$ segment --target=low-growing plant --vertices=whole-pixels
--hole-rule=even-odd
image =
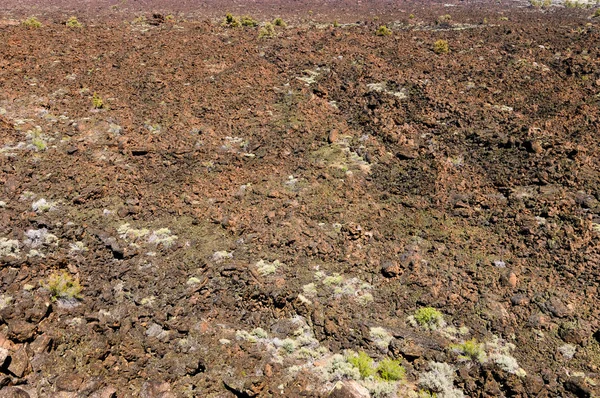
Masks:
[[[278,17],[279,18],[275,18],[272,23],[275,26],[282,27],[286,27],[287,25],[287,24],[282,18]]]
[[[104,106],[104,102],[102,98],[96,93],[94,93],[92,99],[92,105],[94,109],[102,109]]]
[[[223,21],[222,26],[225,26],[235,28],[240,27],[242,26],[241,22],[239,18],[234,16],[230,13],[227,13]]]
[[[336,20],[334,20],[333,25],[334,28],[336,28],[340,26],[338,21]]]
[[[464,360],[476,361],[482,363],[486,361],[486,354],[483,343],[478,343],[476,339],[472,339],[459,344],[451,345],[450,347],[453,351],[459,354],[459,359]]]
[[[242,16],[240,21],[242,26],[248,26],[253,27],[258,26],[258,22],[251,17],[249,16]]]
[[[593,17],[597,18],[600,17],[600,8],[599,8],[595,10]]]
[[[357,355],[355,355],[348,357],[347,361],[356,368],[357,368],[360,374],[361,378],[365,379],[375,374],[375,370],[373,367],[373,360],[368,354],[361,350]]]
[[[450,25],[452,19],[451,15],[447,14],[446,14],[438,17],[435,24],[442,28],[446,28],[451,26]]]
[[[271,38],[276,36],[276,33],[274,27],[271,23],[267,23],[262,27],[260,28],[259,33],[259,38]]]
[[[60,299],[72,300],[75,299],[81,299],[81,294],[82,288],[78,278],[74,278],[63,270],[62,272],[56,272],[50,275],[45,285],[50,291],[53,302]]]
[[[65,24],[67,27],[74,28],[82,28],[83,25],[81,24],[75,16],[71,16],[66,22]]]
[[[25,27],[30,28],[34,28],[34,29],[42,27],[42,23],[34,16],[32,16],[23,21],[22,23]]]
[[[433,49],[436,54],[445,54],[449,52],[449,45],[447,41],[442,39],[440,39],[435,42],[433,46]]]
[[[387,27],[388,26],[382,25],[377,29],[376,34],[378,36],[388,36],[392,34],[392,30]]]
[[[417,324],[422,327],[431,330],[436,330],[441,328],[445,326],[446,324],[443,318],[443,314],[435,308],[429,307],[424,307],[417,310],[413,316]]]
[[[385,381],[396,381],[404,379],[406,372],[404,367],[400,365],[400,361],[389,358],[384,358],[377,366],[376,370],[378,377]]]
[[[415,15],[411,13],[409,16],[409,19],[414,19],[415,17]]]
[[[139,25],[146,25],[147,23],[147,18],[144,16],[139,16],[133,19],[132,24]]]

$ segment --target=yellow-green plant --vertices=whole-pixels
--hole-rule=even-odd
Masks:
[[[385,381],[391,382],[392,381],[396,381],[404,379],[406,373],[405,368],[401,366],[399,360],[395,360],[388,358],[384,358],[378,365],[376,371],[379,378]]]
[[[484,344],[478,343],[476,339],[472,339],[464,342],[463,343],[451,345],[450,348],[455,352],[459,354],[459,359],[464,360],[476,361],[481,363],[485,362],[486,358],[486,353],[484,348]]]
[[[223,21],[222,26],[232,27],[235,28],[243,26],[239,18],[234,16],[230,13],[227,13],[224,20]]]
[[[258,22],[251,17],[249,16],[242,16],[241,18],[241,22],[242,26],[248,26],[253,27],[258,26]]]
[[[276,34],[274,26],[270,23],[266,23],[263,27],[260,28],[259,33],[259,38],[271,38],[275,36]]]
[[[375,374],[375,370],[373,367],[373,360],[368,354],[361,350],[357,355],[355,355],[348,357],[347,361],[352,365],[358,369],[360,374],[363,379],[367,378]]]
[[[418,309],[413,316],[414,319],[418,325],[424,328],[432,330],[436,330],[441,328],[445,326],[445,322],[443,318],[443,314],[435,308],[429,307],[424,307]]]
[[[338,21],[336,20],[334,20],[333,25],[334,28],[336,28],[340,26]]]
[[[415,15],[411,13],[409,16],[409,19],[414,19],[415,17]]]
[[[436,54],[445,54],[449,52],[449,45],[447,41],[445,40],[440,39],[435,42],[433,46],[433,49]]]
[[[82,288],[78,278],[74,278],[63,270],[62,272],[56,272],[50,275],[44,286],[50,290],[51,296],[53,301],[60,299],[81,299],[81,294]]]
[[[376,34],[378,36],[388,36],[392,34],[392,30],[387,27],[388,26],[382,25],[377,29]]]
[[[94,93],[92,98],[92,102],[93,108],[97,109],[101,109],[104,108],[104,102],[102,98],[96,93]]]
[[[81,24],[75,16],[71,16],[66,22],[65,24],[67,27],[74,28],[82,28],[83,25]]]
[[[597,18],[600,17],[600,8],[596,9],[595,13],[594,13],[593,17]]]
[[[30,28],[34,28],[34,29],[42,27],[42,23],[34,16],[31,16],[22,22],[22,24],[26,27]]]
[[[275,26],[282,27],[286,27],[287,25],[287,24],[282,18],[278,17],[279,18],[275,18],[272,23]]]

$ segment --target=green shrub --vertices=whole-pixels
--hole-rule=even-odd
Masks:
[[[377,374],[382,380],[387,381],[396,381],[404,379],[406,372],[404,368],[400,364],[400,360],[395,360],[388,358],[384,358],[378,365],[376,370]]]
[[[102,98],[96,93],[94,93],[92,98],[92,102],[93,108],[97,109],[101,109],[104,108],[104,102]]]
[[[283,19],[278,17],[279,18],[275,18],[272,23],[275,26],[282,27],[286,27],[287,25],[287,24]]]
[[[466,360],[476,361],[482,363],[486,361],[486,355],[483,343],[478,343],[476,339],[471,339],[460,344],[450,345],[451,349],[459,354],[459,359]]]
[[[234,16],[230,13],[227,13],[224,20],[221,26],[225,26],[235,28],[240,27],[242,26],[241,22],[239,18]]]
[[[259,38],[271,38],[275,36],[276,34],[274,27],[271,23],[267,23],[262,27],[260,28],[259,33]]]
[[[82,28],[83,25],[79,22],[75,16],[71,16],[66,22],[65,24],[67,27],[74,28]]]
[[[377,29],[376,34],[378,36],[388,36],[392,34],[392,32],[387,26],[383,25]]]
[[[46,284],[45,287],[49,289],[53,300],[54,301],[58,299],[80,299],[82,288],[79,282],[79,279],[75,279],[63,270],[62,272],[56,272],[50,275]]]
[[[436,54],[445,54],[449,52],[449,45],[447,41],[445,40],[440,39],[435,42],[433,46],[433,49]]]
[[[594,14],[593,17],[600,17],[600,8],[599,8],[597,9],[596,10]]]
[[[32,16],[23,21],[22,24],[26,27],[30,28],[34,28],[34,29],[42,27],[42,23],[34,16]]]
[[[414,319],[418,325],[427,329],[432,330],[436,330],[446,325],[443,318],[443,314],[439,311],[434,308],[430,307],[424,307],[417,310],[414,315]]]
[[[409,19],[414,19],[415,17],[415,15],[411,13],[409,16]]]
[[[349,363],[359,370],[360,376],[364,379],[369,377],[375,374],[375,370],[373,367],[373,360],[368,354],[361,350],[356,356],[352,356],[347,359]]]
[[[338,21],[336,20],[334,20],[333,25],[334,28],[336,28],[340,26]]]
[[[242,16],[241,18],[241,22],[242,26],[248,26],[253,27],[258,26],[258,22],[251,17],[249,16]]]

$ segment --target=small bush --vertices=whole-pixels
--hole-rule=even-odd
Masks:
[[[440,39],[435,42],[433,46],[433,49],[436,54],[445,54],[449,52],[449,46],[447,41],[445,40]]]
[[[81,294],[82,288],[79,282],[79,279],[74,279],[66,271],[52,273],[45,286],[49,289],[53,300],[64,299],[70,300],[77,299],[81,299]]]
[[[430,307],[424,307],[417,310],[414,315],[414,319],[418,325],[427,329],[432,330],[436,330],[445,326],[445,322],[443,318],[443,314],[439,311],[434,308]]]
[[[378,365],[376,370],[377,374],[382,380],[387,381],[395,381],[402,380],[405,376],[406,372],[404,368],[400,365],[400,361],[396,360],[393,360],[389,358],[384,358]]]
[[[82,28],[83,25],[79,22],[75,16],[71,16],[66,22],[65,24],[67,27],[74,28]]]
[[[414,19],[415,17],[415,15],[414,14],[410,14],[409,17],[409,19]]]
[[[42,23],[34,16],[32,16],[23,21],[22,23],[25,27],[32,28],[36,29],[42,27]]]
[[[336,20],[334,20],[333,25],[334,28],[336,28],[340,26],[338,21]]]
[[[463,360],[467,360],[476,361],[482,363],[486,361],[486,355],[483,344],[478,343],[476,339],[471,339],[460,344],[450,345],[452,350],[459,354],[459,359]]]
[[[92,99],[92,104],[94,109],[100,109],[104,108],[104,103],[102,98],[96,93],[94,93]]]
[[[600,17],[600,8],[596,9],[595,13],[594,13],[593,17],[597,18]]]
[[[377,29],[376,34],[378,36],[388,36],[392,34],[392,32],[387,26],[383,25]]]
[[[357,355],[349,357],[347,361],[356,368],[357,368],[360,374],[361,378],[365,379],[375,374],[375,370],[373,367],[373,359],[367,354],[363,351],[360,351]]]
[[[259,31],[259,38],[271,38],[276,36],[276,33],[274,27],[271,23],[266,23]]]
[[[283,19],[278,17],[279,18],[275,18],[272,23],[275,26],[282,27],[286,27],[287,25],[287,24]]]
[[[224,20],[221,26],[225,26],[235,28],[243,26],[239,18],[234,16],[230,13],[227,13]]]
[[[241,25],[244,26],[248,26],[253,27],[258,26],[258,22],[251,17],[249,16],[242,16],[241,19]]]

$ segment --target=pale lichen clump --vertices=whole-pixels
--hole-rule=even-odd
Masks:
[[[16,240],[5,238],[0,238],[0,257],[11,257],[18,258],[20,251],[20,245],[18,240]]]
[[[270,262],[260,259],[255,265],[259,274],[263,276],[267,276],[269,275],[276,274],[275,273],[279,267],[283,266],[283,262],[282,264],[279,260],[272,261],[274,262]]]

